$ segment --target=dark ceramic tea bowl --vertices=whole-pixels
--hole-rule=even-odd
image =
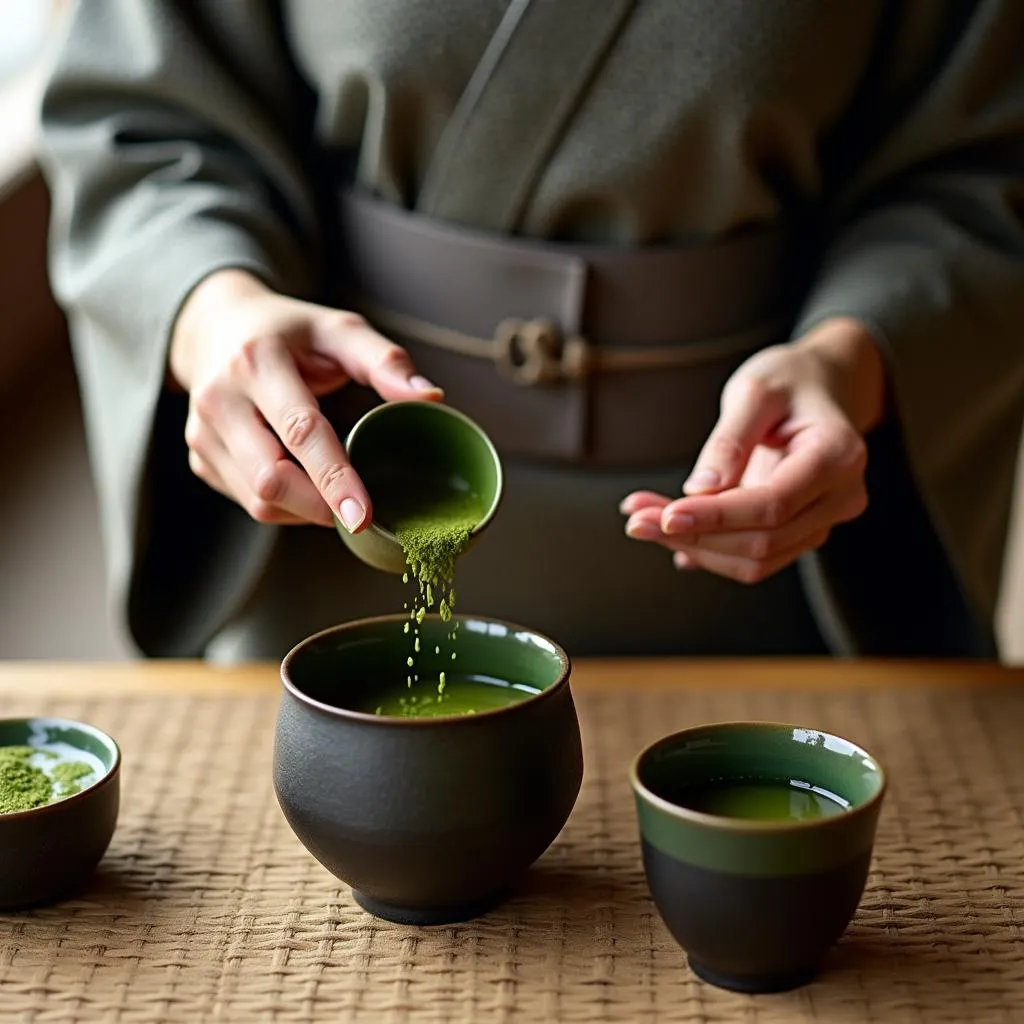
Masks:
[[[282,666],[283,691],[276,731],[273,774],[278,800],[296,836],[329,871],[351,886],[357,902],[372,914],[401,923],[437,924],[469,919],[493,907],[553,841],[569,817],[581,785],[583,767],[579,727],[569,684],[570,662],[559,646],[533,631],[494,620],[457,616],[458,634],[453,644],[447,640],[452,624],[428,615],[419,628],[424,654],[418,668],[425,674],[438,668],[435,646],[449,671],[457,663],[460,676],[489,677],[540,691],[510,706],[466,715],[419,718],[390,717],[373,713],[374,695],[405,681],[410,643],[402,615],[343,624],[303,641],[287,655]]]
[[[0,908],[11,909],[48,903],[74,894],[88,879],[108,847],[115,828],[119,807],[120,752],[114,741],[99,729],[82,723],[52,718],[0,719],[0,745],[37,747],[65,752],[71,760],[88,760],[95,765],[95,774],[79,792],[40,807],[0,814]]]
[[[825,954],[846,929],[862,897],[868,873],[877,822],[886,786],[882,769],[866,751],[843,739],[811,729],[768,723],[727,723],[698,727],[666,737],[641,752],[631,770],[647,880],[656,905],[669,930],[686,952],[695,974],[717,986],[743,992],[773,992],[794,988],[814,978]],[[713,813],[695,796],[731,782],[737,782],[775,780],[782,786],[783,802],[775,808],[802,807],[828,793],[832,816],[770,820]]]

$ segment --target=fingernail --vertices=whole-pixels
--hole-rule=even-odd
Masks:
[[[694,564],[690,558],[683,552],[676,552],[673,556],[673,562],[676,568],[681,570],[694,568]]]
[[[657,540],[661,535],[661,530],[656,526],[646,521],[641,521],[634,523],[627,523],[626,528],[626,535],[633,539],[648,540]]]
[[[683,487],[688,490],[705,490],[712,489],[718,486],[721,479],[720,475],[717,471],[709,469],[701,469],[694,472],[687,480]]]
[[[342,501],[340,508],[340,515],[343,523],[350,533],[354,533],[362,523],[365,517],[365,509],[359,502],[352,498],[347,498]]]
[[[693,531],[696,526],[696,521],[693,515],[686,513],[675,513],[664,518],[662,522],[662,531],[667,534],[687,533]]]
[[[410,386],[415,390],[421,392],[442,392],[442,389],[424,377],[419,375],[415,375],[409,379]]]
[[[618,507],[620,514],[627,515],[631,514],[631,504],[630,497],[625,497],[620,503]]]

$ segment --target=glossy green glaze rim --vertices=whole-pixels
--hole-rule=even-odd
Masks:
[[[639,829],[644,839],[670,858],[708,870],[754,877],[788,876],[824,871],[844,863],[873,846],[876,823],[887,788],[887,779],[878,759],[856,743],[835,734],[790,723],[742,721],[703,724],[661,738],[641,750],[630,765],[629,778],[635,797]],[[766,733],[801,732],[841,743],[862,759],[861,763],[874,777],[873,791],[841,815],[809,821],[757,821],[706,814],[669,801],[651,790],[641,779],[645,762],[661,750],[716,733],[737,730]]]
[[[484,530],[493,520],[502,502],[504,490],[504,469],[498,452],[490,438],[480,425],[463,412],[443,403],[414,400],[403,400],[384,403],[375,407],[363,415],[350,430],[345,440],[345,447],[348,452],[367,424],[383,415],[387,415],[398,409],[411,407],[429,409],[434,413],[448,416],[461,422],[477,434],[489,453],[493,464],[496,478],[494,494],[485,514],[470,533],[473,538]],[[401,547],[394,533],[372,520],[363,532],[373,533],[390,544]]]
[[[527,634],[548,646],[558,665],[557,677],[550,685],[516,703],[471,714],[439,715],[421,718],[380,715],[357,711],[320,701],[308,695],[289,677],[292,664],[303,651],[328,637],[341,635],[369,627],[393,625],[399,627],[409,620],[406,613],[368,617],[339,624],[320,631],[302,640],[287,653],[281,663],[280,676],[284,690],[303,704],[329,716],[380,727],[420,728],[466,726],[535,707],[539,702],[549,699],[568,687],[572,666],[570,657],[559,644],[539,631],[503,619],[474,615],[454,615],[450,621],[465,625],[472,622],[500,626],[512,633]],[[436,623],[441,622],[440,616],[435,613],[424,618]]]
[[[109,765],[97,780],[74,794],[42,806],[25,810],[0,813],[0,828],[6,823],[38,817],[50,813],[57,813],[89,797],[116,779],[119,774],[122,758],[119,746],[109,734],[93,725],[74,720],[50,716],[0,717],[0,731],[15,725],[29,726],[33,723],[50,725],[70,731],[78,731],[89,735],[102,746],[106,748],[110,759]],[[73,742],[68,746],[77,746]],[[25,743],[27,747],[33,744]]]

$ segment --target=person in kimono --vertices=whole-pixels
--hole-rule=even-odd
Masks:
[[[930,0],[694,0],[492,0],[430,4],[407,0],[89,0],[75,5],[42,102],[43,165],[53,192],[53,286],[69,317],[97,477],[115,609],[145,656],[278,657],[306,634],[342,620],[401,609],[401,583],[349,557],[331,524],[365,530],[373,507],[338,438],[376,400],[443,399],[473,415],[494,438],[506,465],[506,501],[485,539],[459,564],[459,610],[508,618],[547,632],[575,654],[837,654],[989,657],[1024,401],[1024,5],[1012,0],[936,4]]]

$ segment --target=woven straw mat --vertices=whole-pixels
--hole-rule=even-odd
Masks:
[[[4,701],[4,713],[53,713],[91,721],[115,734],[125,752],[122,811],[114,841],[91,886],[77,899],[30,912],[0,915],[0,1019],[29,1022],[369,1021],[392,1022],[744,1022],[1024,1022],[1024,693],[1012,687],[783,693],[699,690],[640,695],[593,693],[578,698],[587,765],[585,784],[569,825],[507,904],[483,918],[461,926],[417,930],[372,919],[354,904],[347,889],[310,857],[292,835],[277,806],[269,776],[276,698],[161,696],[86,700]],[[818,980],[797,992],[753,998],[720,991],[697,980],[654,910],[644,884],[626,767],[641,745],[675,728],[731,717],[791,721],[843,733],[869,747],[886,763],[891,781],[868,888],[857,916]]]

